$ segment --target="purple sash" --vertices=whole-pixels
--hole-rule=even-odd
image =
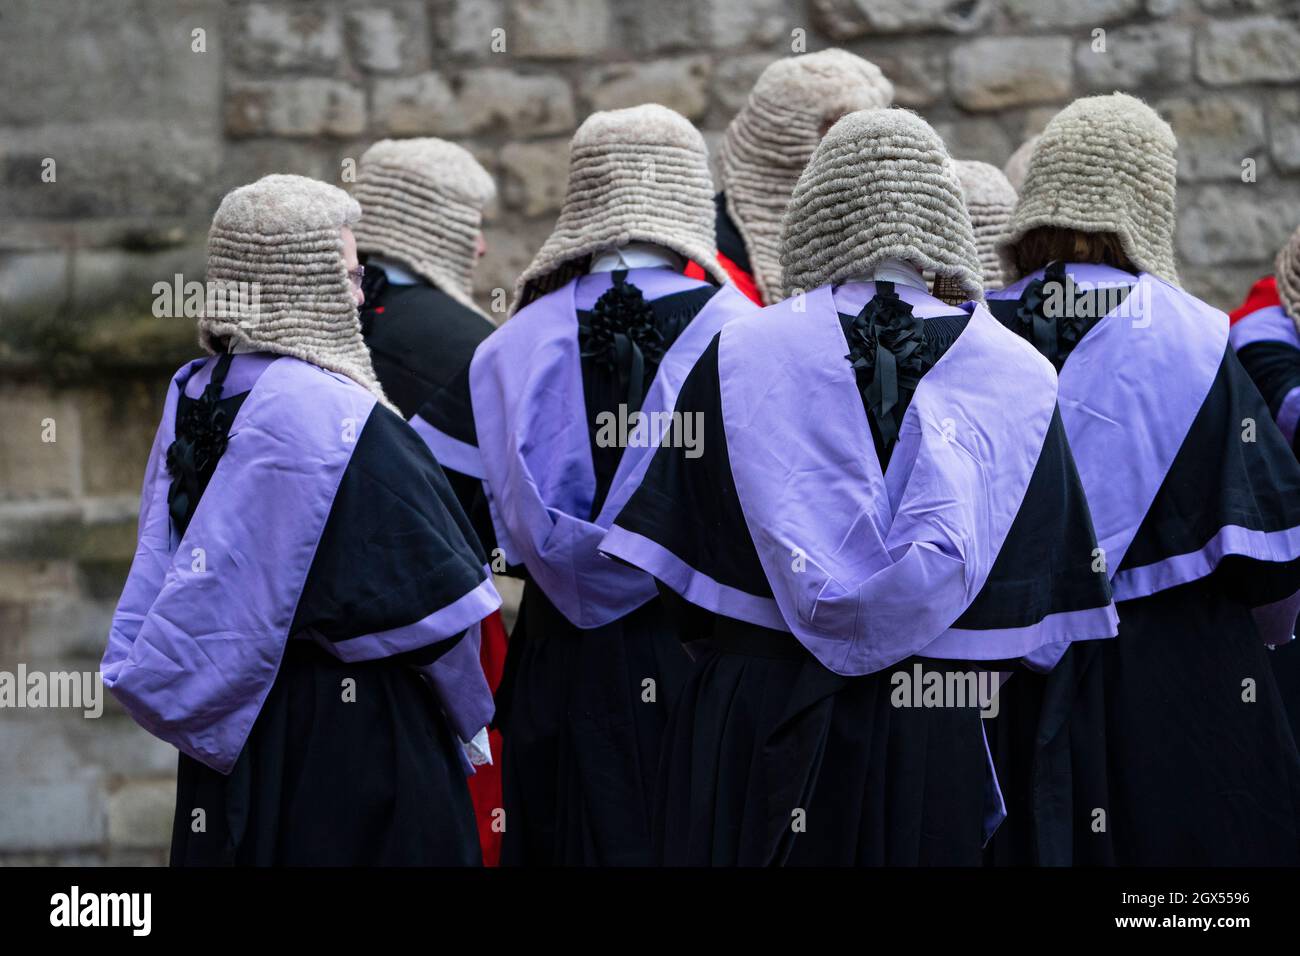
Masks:
[[[785,626],[828,670],[848,676],[876,672],[915,654],[988,660],[1019,657],[1047,644],[1114,634],[1112,607],[1058,616],[1024,629],[958,632],[951,626],[978,595],[1019,510],[1055,410],[1056,382],[1052,369],[1028,344],[998,324],[983,306],[974,306],[968,327],[920,382],[905,417],[888,468],[881,472],[837,313],[869,300],[873,284],[853,284],[835,292],[825,286],[800,299],[790,299],[723,329],[719,353],[721,400],[732,472],[746,520]],[[954,313],[952,309],[923,292],[899,286],[895,289],[922,317]]]
[[[597,550],[604,533],[641,479],[653,453],[646,420],[630,437],[598,517],[588,521],[596,488],[583,394],[577,312],[582,303],[592,303],[612,282],[609,272],[579,278],[530,304],[481,343],[471,364],[470,381],[482,470],[498,542],[508,563],[522,563],[555,606],[578,628],[595,628],[621,618],[654,597],[657,591],[650,575],[604,557]],[[715,334],[731,319],[756,311],[757,307],[729,284],[719,289],[665,353],[641,408],[643,414],[671,413],[684,378]],[[630,269],[626,281],[642,289],[647,301],[705,285],[667,269]]]
[[[1300,350],[1300,339],[1295,324],[1280,305],[1264,307],[1243,317],[1231,325],[1229,332],[1229,341],[1234,351],[1239,352],[1248,345],[1258,342],[1277,342]],[[1300,416],[1300,386],[1291,390],[1281,399],[1275,419],[1288,443],[1293,443]]]
[[[1136,277],[1112,267],[1071,263],[1065,268],[1080,290],[1131,283],[1135,287],[1120,306],[1089,330],[1066,360],[1060,374],[1059,405],[1110,575],[1116,602],[1136,598],[1201,577],[1214,568],[1205,551],[1119,572],[1123,559],[1210,390],[1224,356],[1228,332],[1225,314],[1146,272]],[[1018,298],[1026,284],[1042,274],[1040,270],[990,297]],[[1176,387],[1160,387],[1176,369]]]
[[[177,395],[206,383],[209,370],[191,362],[174,376],[147,469],[142,495],[138,549],[114,618],[101,668],[104,682],[140,725],[215,771],[230,772],[276,677],[295,611],[336,493],[358,438],[376,403],[372,395],[348,379],[288,357],[237,356],[227,380],[229,394],[252,387],[232,425],[227,448],[181,540],[173,546],[167,495],[166,449],[174,438]],[[376,657],[414,649],[460,634],[500,604],[490,581],[420,623],[356,643],[350,654],[368,646]],[[491,711],[489,702],[442,698],[454,727],[473,722]]]

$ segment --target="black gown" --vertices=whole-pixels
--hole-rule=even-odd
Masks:
[[[975,707],[901,708],[890,703],[894,673],[910,673],[915,665],[941,673],[997,670],[1002,662],[962,662],[909,658],[883,671],[859,677],[837,676],[815,659],[792,635],[708,612],[660,587],[696,660],[669,726],[655,803],[655,847],[665,865],[979,865],[992,804],[982,717]],[[641,486],[615,521],[617,526],[650,539],[692,568],[726,587],[767,599],[772,595],[740,503],[730,465],[722,415],[716,337],[679,392],[678,411],[702,414],[704,454],[694,460],[672,447],[659,448]],[[1061,544],[1072,554],[1089,554],[1095,543],[1077,475],[1056,415],[1018,515],[983,590],[953,626],[978,630],[1027,626],[1046,614],[1108,605],[1106,582],[1085,567],[1065,569],[1051,582],[1024,569],[1060,568],[1062,557],[1048,553]],[[927,319],[925,330],[931,366],[966,326],[966,315]],[[892,450],[870,411],[867,416],[882,466]],[[915,386],[901,388],[895,421],[900,423]],[[796,833],[791,814],[805,810],[806,829]],[[839,315],[846,330],[857,317]]]
[[[375,372],[386,395],[408,421],[425,407],[439,409],[440,420],[457,423],[457,431],[472,423],[467,372],[476,347],[496,328],[491,322],[434,286],[422,281],[407,285],[391,284],[379,267],[367,267],[364,286],[365,300],[360,312],[362,335],[369,349]],[[483,542],[491,539],[490,522],[480,480],[445,467],[444,473]]]
[[[447,586],[438,572],[440,556],[469,549],[477,566],[484,562],[467,521],[438,466],[417,436],[392,412],[377,406],[362,429],[334,500],[303,590],[279,671],[232,772],[226,776],[181,753],[171,851],[172,866],[251,865],[480,865],[481,856],[460,746],[433,692],[416,671],[452,649],[461,637],[380,660],[345,663],[304,634],[309,628],[325,641],[337,643],[415,622],[448,602]],[[172,516],[178,535],[185,531],[217,462],[202,475],[189,474],[187,494],[174,494]],[[217,427],[224,435],[249,392],[221,397]],[[184,411],[198,401],[181,394],[178,422],[190,422]],[[343,702],[343,680],[355,681],[355,699]]]
[[[1051,674],[1018,673],[1004,685],[994,747],[1010,815],[991,846],[990,862],[1009,865],[1292,865],[1300,863],[1300,760],[1271,661],[1250,609],[1284,599],[1300,587],[1300,561],[1276,563],[1229,555],[1211,573],[1197,580],[1116,605],[1121,620],[1117,639],[1073,646]],[[1200,550],[1222,526],[1235,525],[1266,532],[1300,525],[1300,471],[1258,392],[1229,346],[1202,405],[1117,572]],[[1048,347],[1048,357],[1060,368],[1077,342],[1100,320],[1092,319]],[[996,316],[1014,330],[1017,299],[989,303]],[[1256,442],[1241,440],[1242,423],[1249,418],[1259,423]],[[1255,702],[1244,701],[1243,681],[1253,682]]]
[[[1283,401],[1291,392],[1300,387],[1300,350],[1288,343],[1277,341],[1259,341],[1244,346],[1237,353],[1242,366],[1253,381],[1268,405],[1271,414],[1276,420]],[[1290,717],[1293,735],[1300,741],[1300,639],[1272,650],[1270,660]],[[1290,441],[1292,449],[1300,459],[1300,428]]]
[[[664,727],[686,677],[689,661],[657,599],[606,626],[583,630],[570,623],[520,565],[504,572],[525,580],[518,619],[511,633],[503,678],[496,695],[496,725],[503,734],[502,782],[506,824],[501,853],[501,865],[649,865],[653,860],[650,835],[651,797]],[[602,446],[596,440],[598,416],[624,405],[637,410],[658,366],[648,354],[639,388],[626,361],[611,365],[585,353],[582,359],[583,392],[596,486],[592,517],[600,511],[621,458],[622,448]],[[717,290],[710,286],[665,295],[649,302],[653,325],[665,351]],[[451,418],[444,409],[427,406],[419,413],[440,430],[465,444],[478,445],[472,417]],[[584,351],[594,312],[582,310],[577,314]],[[484,532],[489,551],[495,546],[489,523]]]

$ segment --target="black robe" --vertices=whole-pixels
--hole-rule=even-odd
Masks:
[[[496,695],[496,725],[503,734],[502,782],[506,823],[501,856],[501,865],[649,865],[653,860],[650,832],[650,802],[664,729],[690,664],[657,599],[612,623],[591,629],[574,627],[521,566],[510,566],[505,573],[525,580],[518,619],[511,633],[503,678]],[[584,354],[582,359],[583,393],[596,487],[592,516],[601,509],[623,451],[596,442],[598,416],[624,405],[639,408],[625,362],[612,367]],[[665,351],[717,290],[710,286],[668,294],[648,302]],[[478,446],[473,416],[449,411],[463,405],[423,406],[419,415],[443,433],[467,445]],[[656,367],[651,361],[644,368],[642,394],[650,387]],[[592,326],[593,311],[579,310],[578,323],[585,330]],[[489,552],[495,545],[489,522],[483,532]],[[645,687],[653,680],[653,700]],[[526,314],[511,321],[528,322]]]
[[[458,430],[472,425],[467,371],[475,349],[496,328],[490,321],[436,287],[422,281],[407,285],[389,283],[381,269],[371,266],[366,269],[365,301],[360,311],[362,331],[377,376],[388,398],[408,420],[427,405],[438,410],[439,419],[457,423]],[[480,480],[445,467],[444,473],[484,544],[492,538]]]
[[[655,804],[655,847],[665,865],[978,865],[995,805],[980,711],[973,707],[901,708],[891,703],[894,675],[911,673],[916,665],[942,673],[998,670],[1002,661],[961,662],[910,658],[882,671],[854,678],[836,675],[821,664],[791,635],[707,611],[660,587],[696,660],[668,729]],[[715,337],[679,392],[678,411],[703,415],[703,454],[694,459],[667,445],[658,450],[641,486],[615,521],[617,526],[649,539],[718,584],[759,598],[772,597],[733,479],[723,418]],[[1086,569],[1047,581],[1041,569],[1060,565],[1054,547],[1086,555],[1096,543],[1058,415],[1054,417],[1021,507],[983,589],[953,626],[975,630],[1028,626],[1047,614],[1106,606],[1110,597],[1103,578]],[[963,331],[967,316],[926,320],[933,361]],[[867,413],[878,458],[887,464],[890,449],[874,415]],[[893,414],[900,423],[912,392],[903,387]],[[806,829],[797,833],[791,815],[805,810]],[[839,315],[846,330],[856,317]]]
[[[1074,646],[1051,674],[1018,673],[1004,685],[994,747],[1010,816],[992,844],[990,860],[999,864],[1082,865],[1294,865],[1300,862],[1300,759],[1271,663],[1273,654],[1262,639],[1250,609],[1284,599],[1300,588],[1300,561],[1270,562],[1231,554],[1202,578],[1137,599],[1116,602],[1121,622],[1117,639]],[[1300,468],[1230,346],[1225,351],[1212,385],[1116,573],[1198,551],[1226,525],[1273,533],[1300,525]],[[989,302],[994,314],[1015,330],[1017,299]],[[1048,357],[1061,368],[1071,349],[1048,340]],[[1092,319],[1072,331],[1071,340],[1078,343],[1101,320]],[[1241,440],[1247,419],[1257,423],[1256,441]],[[1172,368],[1170,380],[1151,387],[1180,387]],[[1245,681],[1253,683],[1255,700],[1247,703]]]
[[[1253,342],[1238,350],[1238,357],[1244,369],[1254,382],[1268,406],[1272,416],[1276,419],[1285,399],[1300,387],[1300,350],[1288,342],[1266,340]],[[1293,734],[1300,742],[1300,639],[1274,649],[1269,656],[1291,720]],[[1293,451],[1300,459],[1300,429],[1296,429],[1290,444]]]
[[[464,635],[379,660],[345,662],[321,647],[407,625],[446,605],[463,585],[452,565],[481,568],[485,559],[443,474],[421,441],[397,415],[377,405],[359,432],[310,567],[277,676],[231,773],[224,775],[181,753],[171,851],[171,865],[480,865],[481,857],[461,747],[433,692],[418,672],[455,648]],[[173,498],[172,519],[180,536],[198,508],[206,481]],[[250,392],[222,396],[217,429],[224,435]],[[179,421],[196,400],[181,394]],[[354,699],[344,701],[344,680],[355,681]]]

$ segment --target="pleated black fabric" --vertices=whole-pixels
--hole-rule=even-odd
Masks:
[[[1209,578],[1120,605],[1121,624],[1118,638],[1074,647],[1050,675],[1016,674],[1002,688],[995,749],[1009,817],[993,840],[992,859],[1003,864],[1223,866],[1240,865],[1296,865],[1300,860],[1300,761],[1268,655],[1246,607],[1230,598]],[[1250,701],[1244,681],[1254,688]]]
[[[1268,405],[1270,413],[1275,419],[1286,396],[1300,385],[1300,350],[1287,343],[1274,341],[1259,341],[1243,347],[1236,355]],[[1288,710],[1294,736],[1300,741],[1300,641],[1275,649],[1270,657],[1276,677]],[[1300,428],[1291,443],[1292,450],[1300,457]]]
[[[345,866],[372,865],[468,866],[482,863],[466,778],[455,752],[457,745],[432,693],[413,669],[391,660],[346,664],[307,641],[290,641],[278,676],[245,747],[229,777],[181,754],[171,854],[172,866],[274,865]],[[344,701],[345,681],[355,681],[355,700]]]
[[[702,648],[668,730],[655,817],[657,846],[666,865],[718,866],[817,865],[976,865],[980,862],[986,771],[980,714],[975,708],[896,708],[890,702],[892,671],[856,678],[837,677],[801,649],[790,635],[728,621],[729,634]]]
[[[661,588],[663,604],[697,659],[666,736],[655,805],[656,848],[669,865],[979,865],[986,815],[992,803],[982,720],[976,707],[909,708],[892,706],[893,673],[910,674],[914,658],[878,674],[849,678],[834,675],[806,652],[792,635],[713,614]],[[710,436],[695,459],[662,447],[616,524],[654,541],[716,583],[764,600],[773,597],[736,491],[723,424],[716,336],[682,386],[677,410],[703,415],[703,434]],[[1054,418],[1019,512],[984,587],[956,625],[973,631],[1026,626],[1048,614],[1103,607],[1111,600],[1105,577],[1086,567],[1095,542],[1081,487],[1058,414]],[[965,317],[928,319],[922,336],[937,356],[961,334]],[[998,668],[1003,662],[926,661],[925,670],[966,673]],[[911,392],[901,391],[904,410]]]
[[[609,626],[586,630],[574,627],[554,606],[535,583],[527,579],[516,625],[511,635],[502,683],[497,691],[497,725],[503,732],[502,781],[506,822],[501,865],[651,865],[654,861],[651,837],[651,800],[666,720],[688,672],[689,660],[660,600],[654,600]],[[586,423],[592,442],[596,502],[604,501],[623,449],[596,447],[597,416],[629,402],[626,371],[584,354],[582,366]],[[717,290],[712,287],[671,294],[649,302],[650,314],[644,316],[666,350]],[[589,328],[594,313],[584,310],[578,314],[579,326]],[[648,386],[658,363],[646,361],[643,380]],[[522,568],[510,572],[527,578]]]
[[[656,600],[608,626],[584,631],[572,626],[531,581],[526,584],[518,621],[510,639],[505,673],[498,695],[497,724],[503,732],[503,790],[506,821],[501,865],[651,865],[654,861],[650,841],[651,797],[664,729],[688,673],[689,661]]]
[[[1018,672],[1003,686],[993,743],[1010,816],[994,839],[989,860],[1001,864],[1088,865],[1292,865],[1300,863],[1300,757],[1283,698],[1285,685],[1274,674],[1278,652],[1266,649],[1250,609],[1280,600],[1300,588],[1300,561],[1272,562],[1231,555],[1204,578],[1117,605],[1121,625],[1116,639],[1074,647],[1048,676]],[[1137,568],[1198,550],[1228,524],[1268,533],[1300,526],[1300,473],[1282,435],[1268,423],[1268,409],[1233,353],[1228,349],[1207,397],[1125,556],[1121,569]],[[1242,441],[1242,422],[1259,422],[1254,441]]]

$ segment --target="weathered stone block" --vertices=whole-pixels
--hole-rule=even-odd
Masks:
[[[877,65],[894,85],[896,105],[916,109],[932,105],[943,97],[946,89],[946,56],[943,50],[916,43],[890,46],[887,51],[873,51],[868,58]]]
[[[104,715],[94,720],[82,719],[69,723],[68,740],[80,764],[94,766],[108,774],[129,779],[153,778],[174,780],[177,764],[177,752],[175,748],[144,730],[129,717],[111,694],[104,692]]]
[[[0,255],[0,314],[11,320],[15,313],[25,314],[58,312],[67,300],[70,283],[69,256],[61,250],[60,251]],[[4,333],[0,332],[0,343]],[[0,355],[4,346],[0,345]]]
[[[1274,163],[1279,169],[1292,173],[1300,171],[1300,92],[1288,91],[1279,93],[1273,99],[1268,110],[1271,145],[1271,151]]]
[[[1258,103],[1239,97],[1208,95],[1198,97],[1166,100],[1156,104],[1157,111],[1171,124],[1178,139],[1178,172],[1180,179],[1241,179],[1242,161],[1249,158],[1255,161],[1257,174],[1264,172],[1259,164],[1268,165],[1262,107]]]
[[[81,220],[113,216],[147,217],[186,216],[197,206],[207,206],[206,185],[220,163],[220,140],[189,128],[151,121],[107,121],[90,124],[51,123],[27,134],[0,135],[0,220],[27,217],[37,220]]]
[[[767,54],[754,54],[721,60],[716,63],[713,72],[712,90],[714,99],[721,109],[724,122],[728,122],[744,105],[761,72],[777,58]]]
[[[457,93],[457,107],[467,131],[510,130],[514,138],[571,131],[576,125],[573,97],[569,85],[564,79],[553,75],[524,74],[502,69],[485,68],[469,70],[462,75]]]
[[[487,250],[476,271],[475,278],[476,297],[494,320],[501,323],[505,318],[505,312],[494,309],[493,305],[499,303],[502,309],[507,308],[513,296],[515,280],[531,261],[554,226],[549,217],[510,227],[490,227],[485,234]]]
[[[0,91],[0,126],[40,126],[56,120],[65,124],[149,118],[155,122],[216,131],[221,93],[221,20],[223,4],[217,0],[141,0],[125,15],[120,5],[105,3],[64,4],[57,9],[45,0],[11,0],[5,3],[0,28]],[[195,30],[202,30],[203,52],[196,50]]]
[[[91,316],[105,312],[105,303],[112,303],[119,308],[132,310],[142,326],[158,323],[183,326],[188,334],[194,334],[195,317],[183,315],[183,303],[175,304],[170,301],[174,296],[168,295],[159,305],[162,310],[176,313],[157,317],[153,315],[154,304],[161,297],[154,289],[159,282],[174,288],[177,274],[182,275],[182,282],[203,281],[206,273],[206,246],[195,243],[177,248],[151,252],[135,252],[119,249],[86,250],[78,253],[73,260],[72,284],[69,309],[76,314]]]
[[[971,110],[989,110],[1061,100],[1069,97],[1072,83],[1071,41],[1064,37],[997,37],[972,40],[955,48],[951,60],[952,95],[959,105]]]
[[[427,63],[427,40],[428,28],[423,5],[413,2],[350,9],[346,19],[348,40],[353,52],[353,60],[361,69],[371,73],[386,74],[411,71]]]
[[[452,0],[451,4],[443,4],[437,22],[438,50],[487,57],[493,53],[494,31],[506,29],[507,18],[503,0]],[[500,55],[512,54],[508,30],[505,35],[505,49]]]
[[[1104,52],[1094,50],[1092,40],[1078,43],[1075,59],[1081,86],[1088,90],[1101,93],[1135,89],[1145,85],[1180,85],[1191,81],[1192,33],[1189,28],[1170,24],[1156,24],[1130,27],[1108,31]]]
[[[1228,186],[1208,186],[1182,192],[1177,227],[1177,246],[1181,259],[1193,267],[1211,267],[1226,264],[1269,263],[1300,219],[1300,196],[1295,190],[1281,191],[1268,188],[1262,183]]]
[[[366,127],[365,92],[343,81],[317,78],[305,78],[234,83],[228,92],[225,111],[227,132],[234,137],[265,135],[292,137],[330,136],[341,137],[359,135]]]
[[[1180,266],[1180,281],[1187,292],[1226,312],[1238,307],[1255,281],[1271,271],[1271,264],[1253,266],[1220,266],[1210,269],[1185,266]]]
[[[787,37],[790,24],[790,6],[782,0],[705,0],[700,8],[702,41],[716,48],[734,48],[747,46],[772,44],[782,37]]]
[[[455,97],[449,84],[440,74],[429,72],[406,78],[377,81],[374,87],[373,104],[375,124],[386,134],[396,136],[428,135],[448,125],[443,118],[453,112]]]
[[[85,492],[92,495],[115,495],[139,493],[146,463],[153,443],[159,411],[159,394],[154,384],[135,379],[120,379],[107,389],[81,389],[76,398],[80,413],[83,456],[83,477]]]
[[[582,83],[582,94],[595,110],[615,109],[650,102],[660,103],[692,119],[699,119],[708,108],[708,85],[711,72],[710,60],[703,57],[688,57],[647,63],[623,63],[599,69],[589,74]]]
[[[509,143],[501,150],[499,158],[504,177],[503,190],[505,203],[528,217],[558,211],[565,195],[569,152],[567,138],[527,143]]]
[[[955,4],[950,0],[812,0],[811,6],[816,24],[833,38],[842,40],[873,34],[888,34],[927,31],[942,31],[956,33],[969,33],[985,25],[995,7],[991,0],[976,0]]]
[[[117,847],[135,849],[166,847],[170,845],[172,825],[175,807],[175,782],[170,780],[129,782],[111,794],[108,801],[108,836],[110,843]]]
[[[524,57],[569,59],[598,56],[608,45],[613,17],[611,7],[605,0],[514,0],[510,6],[510,24],[507,37],[510,53]]]
[[[697,0],[660,0],[653,4],[632,4],[626,12],[621,11],[629,52],[642,53],[660,53],[676,51],[696,51],[701,46],[714,42],[712,38],[705,36],[705,31],[701,25],[706,15],[706,8]]]
[[[1197,74],[1201,80],[1212,85],[1228,85],[1253,82],[1282,82],[1300,80],[1300,21],[1278,17],[1263,16],[1207,23],[1197,42]]]
[[[1008,18],[1017,25],[1039,27],[1098,26],[1136,14],[1142,8],[1142,0],[1004,0],[1002,6]]]
[[[0,847],[15,850],[48,850],[60,848],[90,847],[102,842],[106,834],[106,802],[100,773],[85,772],[59,781],[35,781],[27,778],[15,779],[9,774],[0,779],[0,806],[5,809],[0,815]]]
[[[378,81],[374,96],[376,124],[388,135],[404,136],[421,135],[461,136],[492,129],[508,129],[517,137],[571,130],[576,123],[571,89],[564,80],[556,76],[529,75],[491,68],[466,70],[452,85],[438,73],[424,73],[414,77]]]
[[[56,393],[40,386],[22,385],[0,386],[0,408],[4,409],[5,427],[0,429],[0,501],[47,498],[65,498],[81,492],[81,445],[79,411],[68,392]]]
[[[1281,12],[1293,5],[1293,0],[1199,0],[1199,4],[1202,9],[1212,13],[1246,13]]]
[[[953,122],[936,121],[933,125],[945,142],[951,156],[955,158],[981,161],[993,164],[1000,168],[1014,147],[1006,131],[994,120],[987,118],[967,118]]]
[[[227,142],[223,151],[221,166],[214,178],[210,213],[214,211],[220,197],[230,190],[273,173],[284,173],[302,175],[341,185],[341,167],[335,160],[334,149],[315,140],[239,139]],[[358,158],[361,152],[353,150],[352,157]]]
[[[236,62],[248,72],[262,72],[288,70],[331,71],[338,67],[343,55],[343,32],[340,11],[332,7],[314,4],[281,4],[255,3],[244,10],[233,46]]]

